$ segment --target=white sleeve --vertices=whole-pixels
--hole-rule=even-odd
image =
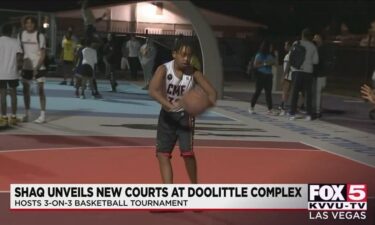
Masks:
[[[23,53],[23,51],[19,42],[18,40],[15,45],[15,49],[17,53]]]
[[[41,33],[39,33],[39,48],[41,49],[45,49],[46,47],[46,41],[45,36]]]
[[[17,37],[17,41],[18,45],[21,50],[20,53],[23,53],[22,44],[22,40],[20,40],[20,35],[22,36],[22,32],[24,31],[20,31],[20,34],[18,34]]]

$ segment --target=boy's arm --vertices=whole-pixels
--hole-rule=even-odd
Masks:
[[[216,91],[209,81],[203,76],[202,72],[198,71],[195,71],[193,75],[195,80],[197,83],[203,90],[208,96],[208,98],[210,102],[210,106],[214,106],[216,102],[217,98],[217,93]]]
[[[155,72],[155,73],[150,82],[149,87],[149,95],[154,99],[159,102],[166,111],[170,111],[174,109],[174,108],[178,106],[175,106],[167,100],[165,92],[165,83],[166,69],[164,65],[160,65]]]
[[[37,64],[35,68],[34,69],[34,74],[35,72],[34,76],[37,72],[41,67],[44,63],[44,62],[46,55],[46,40],[44,35],[43,34],[39,34],[40,41],[39,45],[40,51],[40,56]]]
[[[19,52],[19,53],[16,54],[17,60],[17,69],[20,70],[22,69],[23,65],[23,54]]]

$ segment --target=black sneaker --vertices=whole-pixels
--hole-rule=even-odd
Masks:
[[[62,85],[67,85],[67,81],[63,81],[58,84]]]

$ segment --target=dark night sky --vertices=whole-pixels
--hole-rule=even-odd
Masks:
[[[367,31],[370,21],[375,20],[375,1],[355,0],[330,0],[326,1],[310,0],[289,1],[283,0],[259,0],[255,1],[223,0],[192,0],[197,6],[239,17],[240,18],[252,20],[268,25],[270,34],[295,34],[305,27],[309,27],[318,32],[325,26],[334,20],[338,24],[345,21],[353,33],[362,33]],[[54,11],[79,8],[78,1],[74,0],[12,0],[10,1],[1,1],[0,8],[5,8],[29,10]],[[124,2],[131,2],[133,1],[115,0],[90,0],[93,5]]]
[[[305,27],[309,27],[318,32],[324,27],[333,21],[339,24],[344,21],[353,33],[361,33],[366,32],[369,27],[370,21],[375,20],[375,1],[356,0],[348,1],[340,0],[342,1],[308,1],[304,0],[296,1],[269,0],[257,1],[216,1],[215,5],[213,1],[204,0],[202,1],[192,1],[196,4],[202,7],[246,19],[252,20],[266,24],[270,27],[270,33],[279,34],[295,34]]]

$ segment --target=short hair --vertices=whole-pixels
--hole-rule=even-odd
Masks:
[[[37,23],[38,23],[36,18],[32,16],[26,16],[23,21],[24,26],[25,25],[27,20],[30,20],[32,24],[33,23],[35,26],[36,29],[37,27]]]
[[[7,24],[3,25],[3,26],[1,30],[3,35],[10,36],[11,36],[13,28],[11,24]]]
[[[302,37],[308,40],[312,40],[313,39],[313,35],[312,31],[308,28],[306,28],[302,30]]]
[[[183,37],[181,38],[176,39],[176,40],[173,47],[172,51],[176,52],[180,51],[183,47],[189,48],[193,51],[194,49],[191,41],[186,38]]]

